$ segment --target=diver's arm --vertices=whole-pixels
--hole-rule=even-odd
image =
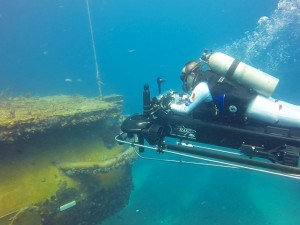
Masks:
[[[182,113],[189,113],[200,103],[204,101],[212,101],[212,97],[209,90],[208,86],[206,82],[201,82],[195,87],[191,94],[191,96],[182,103],[181,104],[171,103],[170,108],[171,106],[171,110]]]

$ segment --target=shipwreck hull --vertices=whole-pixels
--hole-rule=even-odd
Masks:
[[[86,98],[78,96],[54,96],[56,97],[6,99],[1,101],[0,138],[0,224],[32,224],[98,224],[103,220],[121,210],[127,203],[132,189],[131,170],[131,165],[135,157],[133,149],[125,149],[114,142],[114,137],[119,131],[119,126],[122,119],[121,109],[122,105],[122,96],[109,96],[103,100]]]

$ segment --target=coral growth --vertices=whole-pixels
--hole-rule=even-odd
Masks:
[[[0,132],[0,224],[11,225],[21,225],[28,221],[33,221],[27,224],[35,225],[62,224],[67,225],[82,224],[97,224],[121,209],[127,204],[132,189],[131,170],[131,164],[135,157],[133,150],[126,150],[114,141],[114,137],[119,131],[120,121],[122,117],[121,112],[122,97],[118,96],[103,97],[105,101],[97,99],[89,99],[79,96],[57,96],[41,98],[25,97],[1,99]]]
[[[82,176],[80,188],[79,190],[63,187],[57,191],[56,196],[50,200],[45,202],[39,206],[42,219],[44,225],[52,225],[54,224],[59,225],[74,224],[91,225],[98,224],[105,219],[119,211],[127,205],[133,185],[131,175],[131,168],[127,165],[124,169],[124,173],[122,177],[120,177],[116,185],[105,189],[101,188],[101,184],[98,179],[91,175]],[[64,211],[58,211],[59,206],[67,202],[76,200],[76,206]]]

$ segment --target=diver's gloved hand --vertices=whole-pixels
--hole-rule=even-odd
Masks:
[[[171,90],[172,91],[170,91],[164,95],[162,95],[158,98],[159,106],[161,109],[165,110],[169,110],[170,108],[171,103],[174,101],[174,97],[173,97],[175,92]]]
[[[170,109],[170,105],[172,101],[172,97],[171,95],[167,95],[165,96],[164,96],[161,102],[161,105],[164,110],[168,110]]]
[[[189,100],[189,96],[185,94],[178,93],[174,93],[172,96],[172,99],[171,104],[176,104],[178,105],[185,104],[186,101]]]

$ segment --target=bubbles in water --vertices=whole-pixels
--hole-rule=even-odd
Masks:
[[[260,25],[268,23],[269,19],[267,16],[263,16],[258,20],[258,24]]]
[[[290,57],[293,53],[289,51],[296,51],[294,45],[298,45],[300,34],[300,0],[279,0],[277,7],[269,17],[263,16],[257,20],[258,24],[254,31],[250,32],[249,31],[245,32],[245,37],[232,43],[219,50],[240,59],[249,64],[259,64],[252,62],[256,60],[262,61],[266,64],[264,70],[272,72],[277,70],[279,64],[287,62],[288,60],[295,61],[295,59]]]

